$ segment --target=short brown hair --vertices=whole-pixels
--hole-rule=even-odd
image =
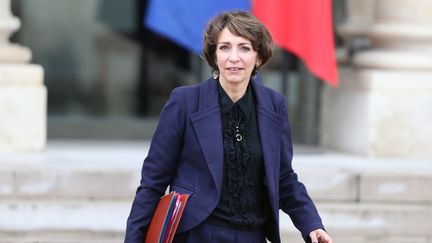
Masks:
[[[267,28],[253,15],[249,11],[235,11],[225,12],[215,17],[211,20],[209,22],[204,33],[203,48],[203,55],[210,67],[214,70],[219,70],[216,61],[216,48],[218,39],[220,34],[225,27],[227,27],[229,31],[235,35],[242,37],[250,41],[253,49],[257,52],[261,67],[263,65],[269,60],[273,54],[274,46],[272,38]],[[257,71],[254,69],[253,73]]]

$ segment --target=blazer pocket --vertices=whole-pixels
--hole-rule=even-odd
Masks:
[[[195,191],[193,186],[188,185],[181,183],[175,182],[177,183],[173,183],[170,187],[170,191],[175,191],[181,194],[189,194],[189,199],[193,195]]]

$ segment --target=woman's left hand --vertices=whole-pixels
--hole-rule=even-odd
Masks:
[[[314,243],[332,243],[332,239],[331,238],[327,233],[327,232],[321,229],[318,229],[311,232],[310,231],[309,237],[311,238],[311,242]]]

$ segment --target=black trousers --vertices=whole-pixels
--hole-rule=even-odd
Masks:
[[[263,229],[254,230],[252,231],[235,229],[218,226],[205,222],[189,231],[179,234],[174,237],[173,243],[266,243],[266,241]]]

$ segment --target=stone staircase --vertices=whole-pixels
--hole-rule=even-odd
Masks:
[[[52,243],[123,242],[125,224],[136,187],[139,181],[141,164],[148,148],[148,143],[125,141],[108,142],[76,141],[50,141],[46,150],[36,154],[0,154],[0,243]],[[336,242],[363,243],[367,242],[388,243],[432,243],[432,161],[389,159],[375,159],[358,156],[322,152],[316,153],[307,153],[299,152],[295,155],[294,166],[318,207],[327,229]],[[281,213],[281,223],[283,242],[298,243],[302,242],[299,232],[293,227],[288,216]]]

